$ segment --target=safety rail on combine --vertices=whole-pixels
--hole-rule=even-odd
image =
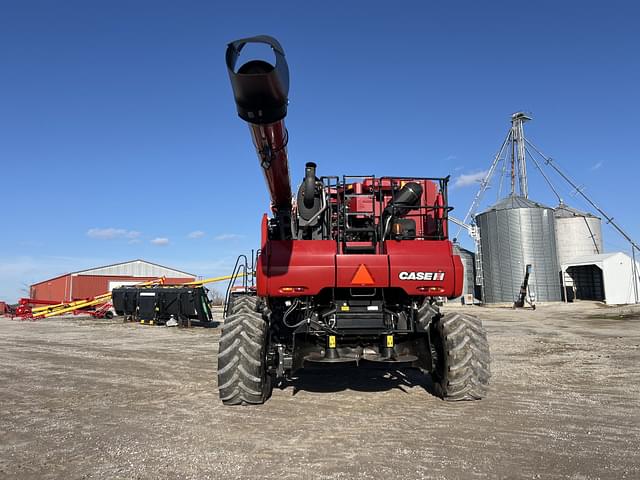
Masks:
[[[231,278],[225,293],[224,300],[223,318],[226,318],[230,311],[232,310],[234,297],[235,295],[244,294],[255,292],[255,269],[258,253],[252,250],[250,265],[246,255],[242,254],[237,257],[234,267],[232,271]],[[241,285],[237,285],[238,278],[242,281]]]
[[[447,187],[449,178],[417,177],[404,178],[400,177],[350,176],[343,176],[342,181],[336,176],[324,176],[319,179],[328,193],[327,208],[331,211],[327,218],[327,229],[319,235],[319,239],[334,239],[352,253],[383,253],[384,241],[394,239],[444,240],[448,238],[447,225],[449,212],[453,209],[448,204]],[[437,185],[434,204],[430,205],[417,204],[407,205],[410,196],[420,197],[423,184],[428,187],[432,183]],[[404,194],[399,192],[410,182],[420,188],[420,194],[407,189]],[[366,245],[358,244],[354,246],[348,245],[355,239],[371,243]],[[394,225],[395,229],[388,223],[392,219],[403,219]],[[405,233],[406,225],[414,226]],[[323,213],[325,209],[321,209],[318,213]]]

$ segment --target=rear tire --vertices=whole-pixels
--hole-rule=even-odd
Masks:
[[[432,324],[432,339],[436,352],[435,369],[432,375],[438,394],[445,400],[451,401],[472,400],[478,400],[486,396],[490,375],[490,352],[486,332],[479,318],[459,313],[452,313],[443,316]]]
[[[257,302],[257,297],[254,295],[244,294],[240,294],[236,293],[230,295],[226,307],[225,311],[226,317],[230,316],[244,308],[248,308],[254,310],[256,306]]]
[[[233,310],[224,322],[220,339],[218,358],[218,388],[221,401],[226,405],[239,405],[262,404],[268,399],[272,391],[272,379],[266,367],[266,357],[268,338],[268,324],[257,310],[258,300],[256,296],[242,296],[234,300]]]

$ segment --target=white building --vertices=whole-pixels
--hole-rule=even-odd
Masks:
[[[640,266],[637,261],[634,273],[632,258],[621,252],[598,254],[576,257],[561,264],[561,278],[571,277],[572,285],[563,285],[567,292],[568,299],[589,300],[603,301],[607,304],[614,305],[636,303],[640,302]]]

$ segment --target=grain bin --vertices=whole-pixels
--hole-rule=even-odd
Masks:
[[[500,201],[486,211],[476,215],[476,223],[479,227],[484,294],[483,303],[512,303],[518,296],[519,290],[524,278],[526,265],[531,263],[533,270],[530,279],[530,292],[534,293],[536,301],[561,301],[560,279],[556,248],[555,222],[553,209],[521,196],[512,195]]]
[[[554,214],[556,225],[556,235],[557,253],[559,266],[566,264],[580,258],[604,253],[601,226],[601,219],[591,214],[577,210],[560,203],[555,209]],[[584,298],[575,289],[579,283],[583,288],[587,283],[592,291],[596,291],[597,283],[602,281],[602,273],[596,268],[590,275],[584,276],[587,271],[585,267],[579,268],[575,267],[573,272],[569,271],[565,272],[563,281],[566,292],[566,298],[570,301],[577,296]],[[598,299],[602,294],[593,296]]]
[[[556,240],[558,261],[559,265],[566,263],[578,257],[604,253],[603,246],[601,226],[601,219],[589,213],[582,212],[561,203],[555,209],[554,214],[556,225]]]
[[[469,294],[475,299],[475,253],[461,247],[456,243],[454,243],[453,248],[455,254],[460,256],[463,266],[464,271],[462,295],[455,300],[459,300],[460,298],[464,298],[466,303]]]

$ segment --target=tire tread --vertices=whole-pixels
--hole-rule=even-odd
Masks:
[[[218,358],[218,385],[220,400],[226,405],[251,405],[262,404],[270,396],[272,388],[270,375],[265,372],[264,355],[268,330],[267,322],[263,319],[262,314],[257,311],[258,303],[258,298],[253,295],[235,297],[229,313],[224,322],[220,338]]]
[[[486,331],[483,327],[480,319],[463,313],[451,313],[444,316],[434,324],[436,334],[440,335],[444,357],[444,378],[435,378],[440,395],[444,400],[453,401],[478,400],[486,396],[490,375],[490,352]]]

